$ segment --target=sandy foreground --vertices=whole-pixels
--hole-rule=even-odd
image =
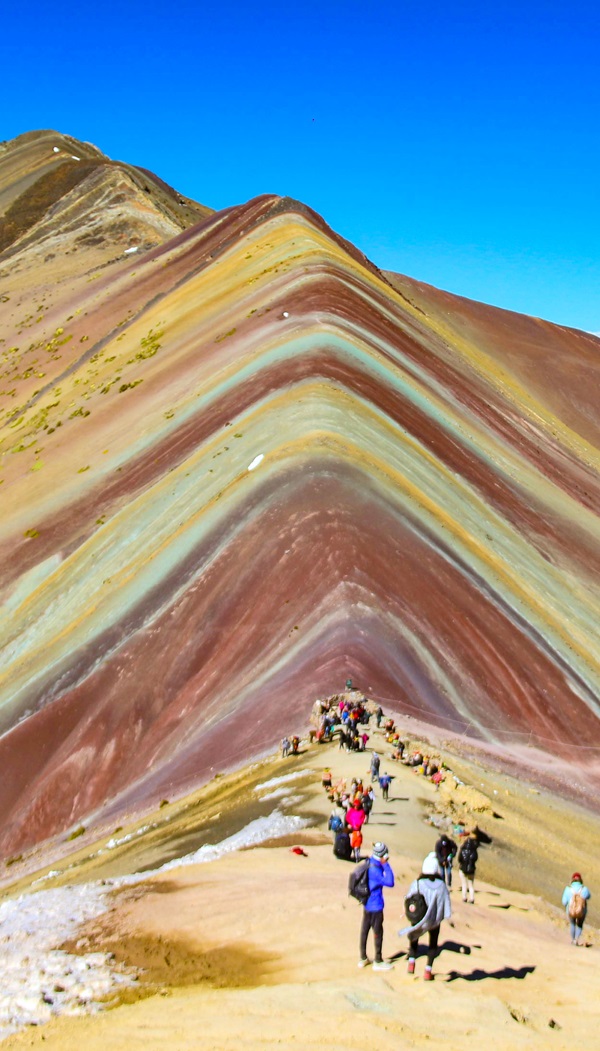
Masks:
[[[388,804],[378,797],[363,846],[384,838],[389,847],[397,886],[386,893],[384,953],[396,966],[387,974],[357,969],[361,907],[346,894],[350,865],[334,859],[325,823],[331,807],[320,786],[322,769],[329,764],[336,776],[366,775],[370,756],[342,753],[336,746],[312,747],[297,759],[273,759],[204,791],[195,805],[165,807],[155,830],[107,857],[91,858],[87,847],[71,857],[69,872],[53,882],[95,879],[156,864],[170,855],[167,844],[189,845],[190,835],[205,836],[199,814],[214,826],[212,843],[230,829],[236,811],[251,817],[256,782],[303,770],[305,775],[288,784],[293,812],[307,816],[312,826],[289,838],[235,853],[210,863],[172,870],[114,894],[112,911],[89,923],[76,938],[80,952],[111,951],[122,964],[141,968],[141,979],[118,1006],[92,1017],[60,1018],[5,1039],[3,1048],[109,1049],[256,1049],[285,1044],[306,1048],[421,1048],[442,1040],[445,1048],[572,1048],[598,1046],[600,1003],[597,996],[600,937],[589,923],[584,930],[585,947],[573,948],[559,897],[573,870],[580,869],[594,896],[600,896],[599,823],[582,810],[506,776],[489,772],[470,760],[446,757],[471,790],[479,824],[494,838],[491,846],[480,848],[475,906],[461,902],[457,872],[452,892],[453,920],[443,925],[434,983],[422,982],[424,959],[419,959],[414,977],[406,974],[406,941],[396,934],[404,926],[403,895],[438,835],[427,816],[457,805],[410,769],[382,761],[395,776]],[[371,740],[384,756],[390,750],[375,736]],[[294,845],[303,847],[306,857],[292,852]],[[589,917],[595,923],[598,902]]]

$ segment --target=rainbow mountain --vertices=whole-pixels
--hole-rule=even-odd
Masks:
[[[302,203],[270,194],[216,213],[182,196],[147,170],[112,161],[91,145],[45,130],[0,145],[0,542],[1,546],[0,801],[4,815],[0,848],[5,855],[65,830],[88,815],[117,814],[185,790],[274,747],[283,734],[306,726],[314,697],[336,693],[348,677],[392,711],[465,738],[525,765],[534,757],[576,779],[584,798],[600,784],[599,536],[600,339],[585,333],[473,302],[378,268]]]

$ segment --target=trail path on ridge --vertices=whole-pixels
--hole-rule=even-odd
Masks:
[[[590,948],[573,949],[563,916],[536,897],[503,890],[478,878],[476,906],[463,904],[456,885],[452,893],[453,925],[443,924],[434,983],[422,982],[423,960],[419,959],[415,976],[406,975],[405,942],[395,931],[404,924],[402,898],[425,853],[433,846],[438,832],[424,822],[422,801],[434,798],[434,787],[399,764],[388,770],[396,775],[387,805],[378,796],[363,846],[384,838],[390,849],[397,887],[386,892],[384,955],[396,957],[394,970],[384,973],[357,969],[360,906],[346,895],[349,865],[334,859],[325,826],[330,807],[320,784],[322,768],[329,764],[335,776],[367,775],[370,753],[348,755],[332,746],[309,748],[300,759],[275,760],[271,777],[305,768],[313,773],[287,786],[304,785],[302,811],[320,815],[320,825],[296,836],[293,842],[303,844],[307,858],[290,852],[291,841],[238,852],[213,863],[172,871],[137,888],[134,897],[117,900],[115,910],[88,932],[95,946],[111,948],[121,958],[146,967],[157,994],[89,1018],[63,1018],[7,1039],[6,1049],[33,1047],[64,1051],[165,1051],[260,1049],[284,1045],[345,1051],[373,1045],[383,1049],[423,1048],[442,1041],[446,1051],[462,1051],[463,1047],[566,1049],[593,1045],[600,1027],[600,1004],[597,997],[598,949],[596,932],[589,931]],[[478,874],[485,875],[486,853],[482,849]]]

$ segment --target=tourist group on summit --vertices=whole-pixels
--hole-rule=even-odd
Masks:
[[[387,800],[394,776],[381,769],[381,756],[374,749],[370,755],[369,783],[354,777],[349,786],[344,778],[334,781],[331,769],[326,767],[322,780],[323,787],[333,805],[327,828],[333,835],[333,852],[339,860],[354,861],[356,865],[349,877],[349,893],[363,905],[359,942],[359,969],[372,964],[374,971],[390,971],[395,964],[383,958],[384,890],[395,886],[394,873],[390,864],[388,847],[382,842],[375,842],[368,857],[362,858],[363,834],[376,800],[376,785],[383,801]],[[475,904],[475,876],[480,843],[491,843],[491,838],[477,826],[469,830],[460,825],[455,830],[460,846],[444,832],[421,863],[421,871],[408,888],[404,901],[407,924],[397,933],[408,938],[407,972],[415,974],[421,936],[428,934],[423,980],[432,981],[434,960],[437,955],[441,923],[452,916],[450,893],[452,885],[453,863],[457,859],[463,902]],[[323,744],[338,739],[340,747],[349,752],[364,752],[369,738],[368,730],[371,719],[382,732],[393,749],[389,759],[415,768],[437,786],[451,773],[442,761],[424,755],[417,749],[408,755],[391,718],[385,719],[382,707],[367,700],[348,680],[344,692],[314,703],[313,720],[318,729],[310,731],[310,740]],[[573,945],[580,945],[590,894],[579,872],[575,872],[563,892],[562,903],[565,908]],[[293,749],[287,737],[282,740],[282,755],[297,754],[299,739],[295,735]],[[367,944],[372,932],[373,960],[368,957]]]

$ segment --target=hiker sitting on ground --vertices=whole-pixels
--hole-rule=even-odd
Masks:
[[[562,903],[566,908],[566,913],[570,924],[571,938],[571,943],[578,946],[587,911],[587,903],[591,896],[589,889],[583,883],[581,874],[577,872],[572,875],[571,884],[565,887],[562,898]]]
[[[426,965],[424,975],[424,980],[432,980],[432,965],[437,952],[440,925],[443,920],[451,918],[451,905],[448,891],[435,852],[431,852],[423,861],[421,874],[411,885],[405,900],[419,894],[425,899],[426,912],[417,922],[399,931],[400,937],[407,933],[409,941],[408,964],[408,974],[414,974],[420,935],[429,932],[429,942]]]

